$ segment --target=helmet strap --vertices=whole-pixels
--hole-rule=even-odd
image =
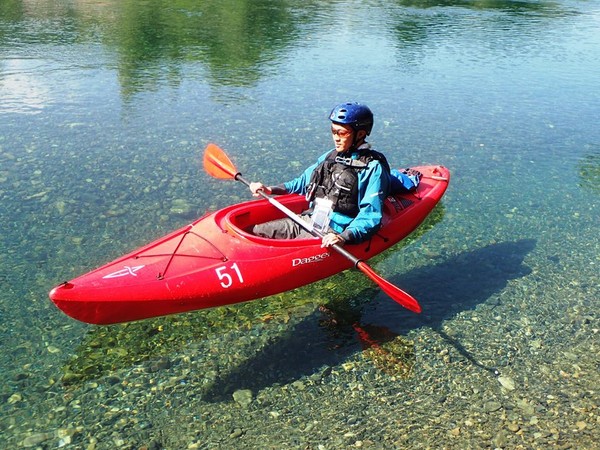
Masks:
[[[358,147],[364,143],[366,138],[366,132],[364,138],[363,136],[359,142],[358,137],[358,133],[362,130],[353,130],[353,142],[349,150],[355,151]]]

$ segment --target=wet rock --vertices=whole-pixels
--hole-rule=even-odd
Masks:
[[[36,433],[26,437],[22,442],[22,446],[26,448],[35,447],[44,442],[52,438],[54,434],[50,433]]]
[[[107,383],[110,385],[116,385],[120,383],[121,383],[121,379],[118,377],[114,375],[111,375],[106,378]]]
[[[57,447],[61,448],[71,444],[72,440],[71,436],[65,436],[59,440]]]
[[[508,442],[507,438],[504,432],[500,431],[492,440],[492,443],[495,448],[505,448]]]
[[[230,438],[234,439],[237,438],[241,437],[244,433],[242,429],[238,428],[235,428],[230,435]]]
[[[483,408],[485,412],[494,412],[500,410],[502,407],[501,403],[500,403],[496,401],[489,401],[485,403]]]
[[[170,211],[171,214],[186,217],[192,214],[192,206],[187,200],[183,199],[174,199],[171,204]]]
[[[534,414],[535,410],[534,406],[531,404],[525,399],[520,399],[522,400],[517,401],[517,406],[521,409],[524,414],[528,416],[532,416]]]
[[[515,388],[515,383],[513,379],[507,376],[499,376],[498,379],[499,383],[506,389],[510,391],[514,390]]]
[[[302,381],[298,380],[296,382],[295,380],[292,384],[293,387],[299,390],[305,390],[306,386],[305,385]]]
[[[21,401],[22,401],[22,395],[19,393],[14,393],[16,394],[12,394],[8,399],[7,403],[10,404],[15,404]]]
[[[65,215],[66,209],[66,202],[61,200],[58,200],[54,205],[58,214],[62,216]]]
[[[25,373],[21,372],[14,375],[14,380],[18,382],[18,381],[22,381],[28,379],[30,375],[29,373]]]
[[[155,440],[151,440],[148,444],[140,446],[138,450],[159,450],[163,449],[163,447],[159,441]],[[187,447],[188,449],[195,448],[201,448],[198,446],[193,446],[191,444]],[[139,447],[135,447],[136,449]]]
[[[171,367],[171,363],[168,357],[163,357],[155,361],[153,361],[148,364],[147,369],[150,372],[159,372],[159,371],[168,369]]]
[[[67,372],[63,375],[61,380],[63,384],[67,385],[76,383],[82,379],[82,375],[70,371],[68,372]]]
[[[507,429],[512,432],[516,432],[520,430],[520,426],[518,424],[514,423],[510,423],[507,425]]]
[[[244,408],[246,408],[249,406],[253,399],[253,394],[251,390],[247,389],[242,389],[244,390],[238,390],[233,393],[233,397],[234,401]]]

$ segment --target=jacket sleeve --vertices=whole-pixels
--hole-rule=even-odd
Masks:
[[[366,240],[376,233],[381,225],[384,201],[388,194],[390,181],[389,176],[378,161],[372,161],[367,168],[359,173],[359,214],[350,222],[341,235],[348,243],[359,243]]]

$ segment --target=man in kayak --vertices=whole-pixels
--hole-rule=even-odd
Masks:
[[[335,244],[358,243],[369,239],[381,226],[383,203],[390,190],[390,167],[384,155],[371,149],[370,144],[365,140],[372,130],[373,124],[373,114],[366,105],[348,102],[335,106],[329,116],[335,148],[323,154],[297,178],[277,186],[266,186],[258,182],[250,183],[250,189],[255,196],[259,196],[258,191],[276,195],[294,193],[305,195],[310,202],[311,208],[301,215],[323,233],[322,246],[327,247]],[[288,239],[313,237],[310,233],[289,217],[255,225],[252,230],[255,235],[270,238]]]

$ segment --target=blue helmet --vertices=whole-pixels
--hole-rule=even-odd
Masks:
[[[332,122],[345,125],[349,125],[356,131],[361,130],[365,130],[367,135],[369,135],[372,129],[374,121],[372,111],[365,105],[354,102],[346,102],[334,107],[329,116],[329,118]]]

